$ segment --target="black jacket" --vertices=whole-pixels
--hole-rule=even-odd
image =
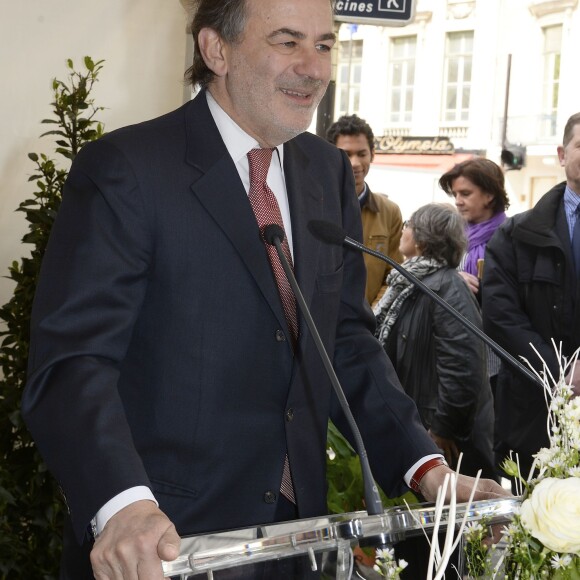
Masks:
[[[562,344],[563,355],[570,355],[580,344],[580,326],[576,278],[570,246],[570,238],[562,201],[566,183],[561,183],[544,195],[534,208],[508,219],[496,232],[487,246],[483,284],[483,308],[484,330],[515,357],[525,357],[536,369],[541,370],[541,364],[531,345],[535,347],[554,375],[558,375],[558,360],[551,339]],[[546,429],[547,407],[542,389],[504,363],[498,380],[496,410],[498,415],[497,432],[501,452],[513,450],[530,460],[530,456],[549,443]]]
[[[400,313],[387,341],[386,349],[405,390],[416,402],[424,426],[440,436],[454,440],[464,455],[461,472],[474,476],[479,468],[484,468],[484,476],[494,478],[492,451],[493,427],[493,408],[491,391],[487,374],[486,351],[484,344],[440,306],[423,293],[417,291],[404,301]],[[443,268],[423,279],[424,283],[471,322],[481,328],[481,317],[476,299],[455,269]]]

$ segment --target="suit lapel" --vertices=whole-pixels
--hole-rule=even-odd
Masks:
[[[317,271],[318,256],[320,244],[307,229],[308,221],[322,218],[322,202],[323,192],[321,184],[312,177],[309,171],[310,159],[294,138],[285,144],[284,157],[284,171],[292,222],[295,273],[303,295],[307,304],[311,303]],[[306,330],[305,325],[301,323],[301,335]]]
[[[205,209],[211,216],[229,239],[255,280],[259,288],[282,327],[287,328],[286,322],[278,292],[265,247],[259,235],[258,226],[246,193],[234,163],[226,148],[209,111],[205,96],[202,92],[192,102],[187,114],[186,125],[188,143],[186,161],[201,172],[200,177],[191,185],[191,189]]]

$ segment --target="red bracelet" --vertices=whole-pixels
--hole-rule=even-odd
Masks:
[[[420,493],[419,485],[421,481],[427,472],[436,467],[443,465],[447,465],[444,459],[440,457],[436,457],[429,460],[422,464],[415,472],[413,476],[410,481],[410,486],[413,491]]]

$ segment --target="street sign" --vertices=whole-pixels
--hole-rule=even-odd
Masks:
[[[403,26],[412,22],[415,14],[415,0],[337,0],[335,4],[335,21],[344,22],[389,26]]]

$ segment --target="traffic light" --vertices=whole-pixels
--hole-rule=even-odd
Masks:
[[[505,170],[519,170],[525,166],[526,152],[526,147],[520,145],[506,144],[504,148],[501,152],[501,162]]]

